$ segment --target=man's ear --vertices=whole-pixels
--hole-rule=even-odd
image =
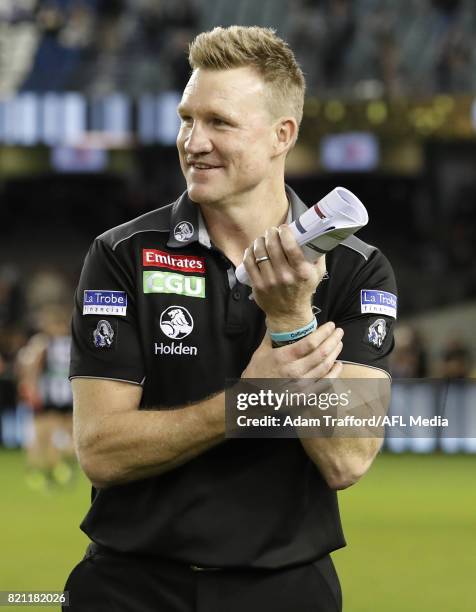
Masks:
[[[274,147],[276,156],[288,152],[294,145],[297,139],[298,128],[297,123],[294,117],[282,117],[275,123],[275,134],[274,132],[275,140]]]

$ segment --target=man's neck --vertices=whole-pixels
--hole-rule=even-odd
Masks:
[[[283,183],[279,188],[246,194],[238,200],[220,205],[199,204],[211,241],[236,265],[242,262],[244,250],[259,236],[263,235],[268,228],[277,226],[285,222],[287,217],[289,204]]]

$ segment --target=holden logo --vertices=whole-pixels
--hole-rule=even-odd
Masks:
[[[183,307],[174,305],[169,307],[161,314],[160,321],[160,328],[165,335],[171,338],[178,339],[182,339],[189,335],[192,331],[194,326],[194,321],[188,310]]]
[[[194,227],[189,221],[185,221],[177,224],[174,229],[174,236],[177,241],[181,242],[185,242],[189,240],[193,235],[194,231]]]

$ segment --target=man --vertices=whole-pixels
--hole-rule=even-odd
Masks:
[[[87,257],[76,296],[71,371],[75,405],[75,437],[81,465],[93,484],[92,506],[81,526],[94,543],[69,577],[70,610],[186,611],[227,612],[255,610],[328,612],[341,609],[340,586],[328,553],[344,545],[335,490],[352,485],[368,469],[380,446],[379,440],[334,438],[262,440],[225,439],[224,400],[225,379],[387,377],[387,358],[392,348],[392,316],[379,315],[386,323],[386,335],[378,348],[369,341],[369,327],[377,319],[370,306],[363,315],[360,292],[396,292],[391,267],[378,250],[354,238],[327,255],[328,279],[319,284],[325,273],[325,257],[314,264],[307,262],[285,224],[307,208],[284,182],[285,157],[296,142],[304,98],[304,78],[289,47],[270,30],[235,26],[200,34],[191,45],[189,61],[193,70],[178,109],[182,124],[176,142],[188,190],[177,201],[103,234],[95,240]],[[311,331],[299,341],[274,348],[270,335],[304,329]],[[237,282],[234,272],[246,249],[245,263],[254,290]],[[108,342],[98,346],[94,340],[108,322]],[[313,312],[320,311],[317,330]]]
[[[68,371],[71,342],[69,326],[70,309],[62,304],[49,304],[41,309],[38,319],[38,331],[19,352],[17,365],[19,397],[33,410],[32,426],[26,437],[26,446],[28,471],[27,476],[27,483],[32,489],[45,490],[54,485],[68,485],[75,475],[76,462],[72,434],[72,402],[71,387],[68,380]]]

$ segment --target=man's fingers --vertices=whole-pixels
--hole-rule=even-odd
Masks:
[[[318,365],[306,373],[306,378],[322,378],[327,376],[331,370],[338,356],[342,350],[343,346],[342,342],[340,340],[339,342],[333,351]]]
[[[245,251],[243,261],[246,271],[254,288],[261,282],[261,276],[260,271],[256,263],[254,254],[253,249],[249,247]]]
[[[307,260],[302,249],[298,244],[291,230],[285,224],[278,228],[282,248],[290,268],[298,273],[303,280],[306,280],[313,274],[312,267],[316,269],[319,275],[319,283],[326,273],[326,264],[325,255],[319,256],[312,262]]]
[[[275,274],[278,278],[286,283],[291,283],[293,280],[293,271],[290,267],[282,246],[278,228],[272,227],[266,231],[265,238],[264,236],[266,250],[271,260]]]
[[[297,269],[304,264],[308,263],[304,256],[302,249],[298,244],[290,228],[286,225],[282,225],[278,228],[281,244],[284,252],[291,268]]]
[[[343,368],[343,363],[340,361],[336,361],[327,375],[322,378],[329,379],[334,379],[339,378]]]
[[[326,375],[332,367],[336,359],[343,347],[342,340],[344,333],[340,327],[336,329],[333,322],[328,322],[310,335],[293,344],[276,349],[282,352],[280,357],[291,378],[320,378]],[[283,378],[287,375],[283,373]]]
[[[256,238],[253,243],[251,247],[255,258],[256,259],[263,257],[268,256],[268,252],[267,252],[265,240],[264,236],[259,236],[261,237]]]
[[[272,284],[275,280],[275,273],[272,259],[268,253],[264,236],[256,238],[252,246],[252,250],[254,255],[255,261],[261,277],[265,284]],[[260,258],[268,258],[260,261]]]
[[[308,373],[332,356],[339,344],[342,344],[343,331],[339,328],[338,328],[322,343],[313,351],[296,362],[303,377],[308,377]]]

